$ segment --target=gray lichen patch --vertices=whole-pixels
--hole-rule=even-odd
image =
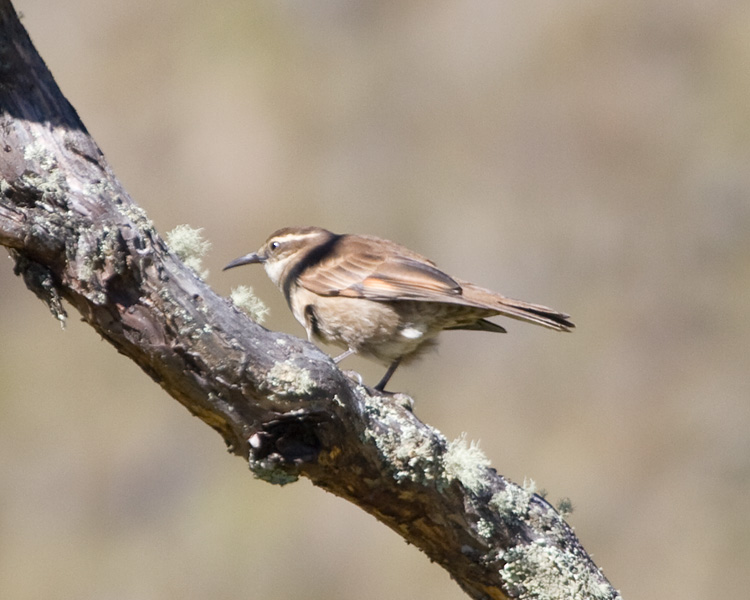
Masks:
[[[289,360],[276,363],[269,371],[267,375],[267,381],[272,389],[278,394],[285,396],[307,396],[315,389],[316,385],[308,370],[298,366]]]
[[[24,281],[29,289],[46,304],[53,316],[61,323],[61,327],[65,327],[67,315],[62,302],[62,298],[53,278],[52,273],[44,266],[29,260],[21,255],[17,255],[15,273],[22,275]]]
[[[300,476],[289,472],[282,468],[272,459],[267,458],[256,460],[251,456],[248,462],[249,466],[255,477],[275,485],[285,485],[297,481]]]
[[[105,281],[111,277],[121,273],[125,266],[119,231],[116,227],[105,226],[100,229],[90,228],[82,228],[75,247],[75,252],[71,259],[79,283],[85,286],[88,299],[96,304],[104,304],[107,300],[105,286]]]
[[[619,592],[614,598],[610,588],[599,574],[588,569],[578,556],[540,540],[516,546],[506,551],[503,556],[505,565],[500,574],[512,597],[522,600],[591,600],[620,598]]]
[[[101,203],[115,195],[115,189],[110,180],[106,178],[84,182],[82,191],[86,197],[93,198],[98,202]]]
[[[564,497],[559,500],[556,506],[557,511],[559,512],[562,517],[566,518],[570,516],[574,511],[574,507],[572,502],[569,497]]]
[[[19,189],[26,190],[32,193],[35,199],[34,204],[50,213],[55,213],[58,206],[67,207],[67,202],[66,198],[69,191],[68,183],[62,171],[55,168],[43,177],[36,173],[30,171],[26,172],[17,179],[14,186]]]
[[[417,483],[427,484],[435,481],[440,473],[441,462],[440,456],[446,443],[445,438],[436,430],[424,425],[418,426],[412,414],[401,407],[375,397],[366,399],[365,413],[369,415],[368,426],[364,434],[365,441],[372,441],[378,449],[389,470],[397,481],[411,481]],[[428,427],[429,431],[423,431],[423,427]]]
[[[25,146],[24,151],[24,159],[45,171],[50,171],[58,167],[57,159],[55,155],[43,141],[39,138],[39,134],[34,129],[34,136],[35,140],[31,143]]]
[[[95,278],[98,268],[101,263],[98,256],[96,240],[87,236],[82,236],[79,237],[75,250],[75,255],[74,264],[78,281],[83,285],[90,284]],[[89,299],[94,303],[100,305],[106,302],[106,294],[101,289],[92,294],[88,294]]]
[[[490,506],[496,510],[500,518],[510,525],[516,525],[520,523],[536,531],[544,532],[546,539],[564,544],[570,533],[562,515],[556,513],[549,504],[536,494],[536,485],[533,480],[527,479],[522,487],[510,482],[506,482],[504,489],[494,494],[490,501]]]
[[[491,539],[495,533],[496,529],[495,525],[490,521],[481,517],[477,522],[477,526],[476,527],[477,531],[481,537],[487,540]]]
[[[140,207],[135,204],[121,200],[121,211],[141,233],[147,233],[153,231],[153,222],[148,217],[145,211]]]
[[[194,341],[200,339],[203,335],[212,333],[210,325],[196,321],[192,307],[187,308],[179,303],[179,298],[174,297],[168,287],[163,287],[158,292],[159,298],[169,307],[171,326],[175,328],[178,336],[188,337]]]
[[[503,490],[498,492],[493,495],[490,501],[490,506],[497,510],[503,520],[523,520],[527,519],[530,509],[530,502],[534,492],[532,486],[526,487],[522,487],[508,481]]]

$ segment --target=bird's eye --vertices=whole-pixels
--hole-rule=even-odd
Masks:
[[[276,241],[274,241],[269,244],[270,251],[276,251],[280,246],[280,242]]]

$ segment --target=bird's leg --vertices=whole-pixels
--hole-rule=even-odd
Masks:
[[[356,350],[352,348],[349,349],[333,359],[334,363],[337,364],[344,359],[353,354],[356,354]],[[363,385],[362,376],[358,373],[354,371],[344,371],[345,374],[351,379],[355,380],[359,385]]]
[[[374,389],[380,392],[383,392],[386,385],[398,367],[401,361],[401,356],[391,363],[382,379],[380,381],[375,387]]]
[[[356,353],[356,349],[350,348],[349,349],[341,354],[334,358],[333,359],[334,363],[337,364],[344,359],[351,355]]]

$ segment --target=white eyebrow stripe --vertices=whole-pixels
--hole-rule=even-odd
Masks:
[[[276,241],[280,243],[296,240],[304,239],[318,235],[318,232],[310,232],[308,233],[288,233],[278,237],[273,238],[272,241]]]

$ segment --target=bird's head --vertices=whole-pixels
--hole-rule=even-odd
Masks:
[[[318,227],[287,227],[274,232],[257,251],[237,258],[224,267],[225,270],[239,266],[258,263],[262,264],[268,276],[274,284],[281,288],[288,275],[308,257],[315,248],[320,248],[340,236]]]

